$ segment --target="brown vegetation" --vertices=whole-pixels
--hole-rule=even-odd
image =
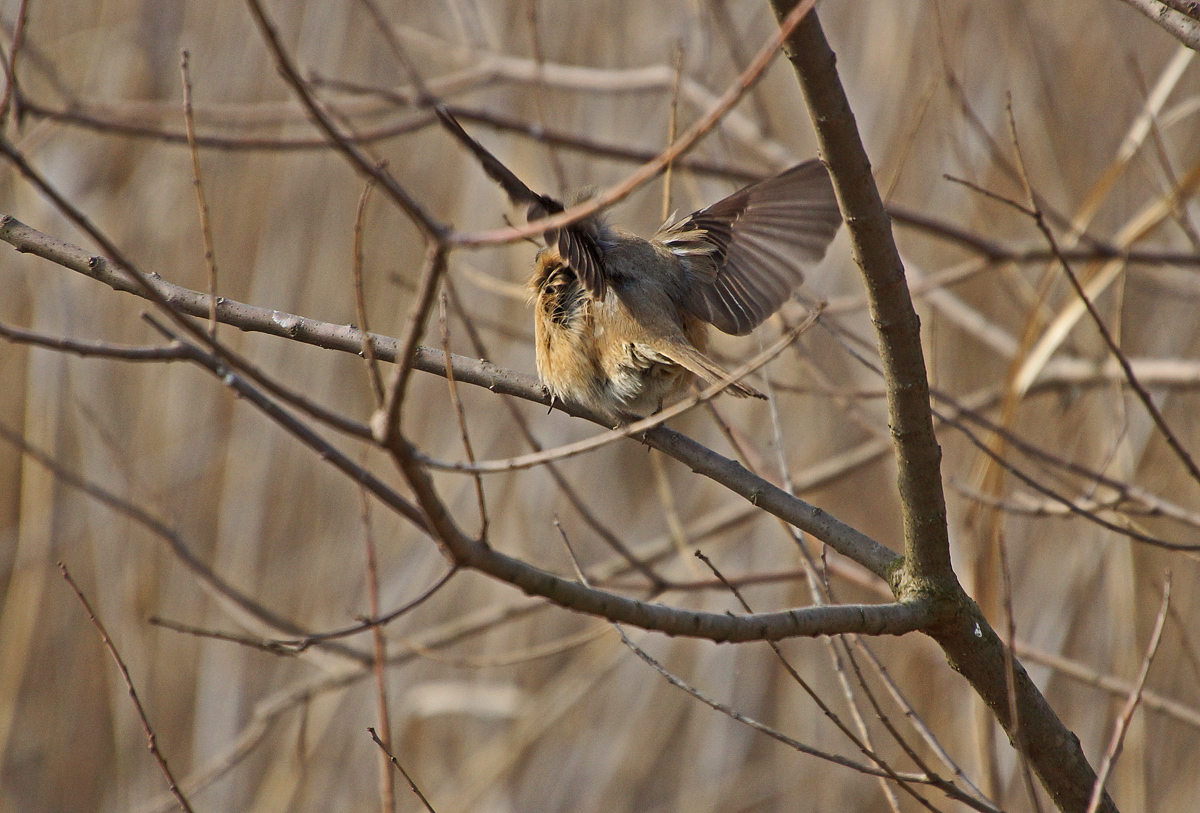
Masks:
[[[1200,594],[1199,239],[1192,202],[1200,177],[1194,53],[1121,3],[825,2],[816,16],[751,0],[673,3],[450,0],[445,3],[50,3],[28,0],[3,6],[3,58],[9,75],[0,115],[0,325],[0,635],[0,810],[664,810],[1086,810],[1186,810],[1200,807]],[[722,368],[762,364],[746,378],[770,403],[715,397],[610,433],[599,416],[568,404],[552,412],[536,378],[525,284],[541,225],[506,224],[507,200],[427,109],[432,93],[532,187],[567,200],[586,187],[601,190],[554,221],[603,206],[614,221],[648,235],[671,210],[690,211],[819,152],[830,168],[848,224],[795,300],[750,339],[713,336]],[[1189,4],[1171,1],[1173,33],[1188,42]],[[792,63],[772,56],[782,20]]]

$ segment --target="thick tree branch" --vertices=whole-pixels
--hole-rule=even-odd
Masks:
[[[855,259],[863,272],[872,318],[878,332],[881,362],[888,390],[889,420],[897,453],[898,483],[905,529],[905,569],[918,591],[928,581],[956,581],[950,563],[945,503],[940,478],[941,451],[934,433],[919,326],[887,215],[875,183],[856,123],[836,71],[835,59],[814,13],[797,25],[786,46],[815,122],[823,159],[829,166],[848,227]],[[779,17],[790,14],[793,4],[784,0],[773,0]]]
[[[831,171],[850,235],[855,258],[861,269],[878,338],[898,467],[898,484],[905,526],[905,560],[892,582],[897,596],[914,593],[935,596],[939,609],[936,622],[925,630],[943,647],[952,665],[969,680],[1021,753],[1026,754],[1049,794],[1062,811],[1084,811],[1096,778],[1075,735],[1058,718],[1021,665],[1014,660],[1012,673],[1017,719],[1010,713],[1004,644],[960,585],[951,566],[945,502],[940,473],[941,453],[933,429],[928,386],[917,318],[885,211],[853,115],[836,70],[836,61],[816,14],[809,14],[788,38],[787,49],[807,101],[824,158]],[[790,13],[795,4],[787,0],[771,0],[780,18]],[[1113,801],[1106,795],[1099,809],[1115,812]]]

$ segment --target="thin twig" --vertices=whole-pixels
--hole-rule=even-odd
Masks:
[[[664,456],[653,452],[649,457],[650,469],[662,514],[670,536],[673,541],[679,556],[685,567],[692,569],[694,578],[703,575],[692,558],[686,556],[688,541],[665,465]]]
[[[290,56],[281,44],[277,31],[258,0],[247,0],[247,4],[274,59],[279,72],[294,91],[317,125],[362,175],[374,178],[386,192],[402,209],[427,238],[438,237],[447,233],[446,227],[440,223],[388,173],[373,161],[339,129],[313,95],[307,82],[303,79]]]
[[[1180,647],[1192,670],[1194,678],[1200,681],[1200,653],[1194,643],[1192,635],[1193,627],[1190,621],[1184,619],[1175,607],[1171,606],[1169,610],[1169,616],[1175,623],[1177,631],[1180,637]]]
[[[854,667],[859,683],[876,712],[878,718],[883,721],[899,745],[911,756],[916,755],[887,719],[851,653],[845,635],[824,639],[834,672],[862,741],[873,753],[876,748],[852,685],[847,677],[843,659],[838,650],[839,643]],[[834,597],[828,581],[827,570],[820,573],[801,533],[782,523],[785,534],[791,537],[801,552],[804,573],[814,605],[834,602]],[[786,445],[777,397],[771,378],[768,374],[763,378],[772,420],[772,435],[781,480],[785,490],[795,493],[795,486],[786,452]],[[886,779],[880,778],[879,783],[890,808],[896,813],[900,812],[900,801],[893,785]],[[928,776],[934,773],[917,758],[913,760]],[[721,582],[727,582],[724,576],[720,576]]]
[[[1023,784],[1033,810],[1039,813],[1042,809],[1032,773],[1027,746],[1021,734],[1021,721],[1017,696],[1015,658],[1013,648],[1016,638],[1016,625],[1012,594],[1012,583],[1007,542],[1002,528],[997,527],[993,539],[999,555],[1002,603],[1004,607],[1007,638],[1003,651],[1010,720],[1010,738],[1016,747]]]
[[[414,303],[409,317],[405,335],[397,353],[397,369],[384,408],[378,410],[372,420],[372,431],[377,442],[387,446],[400,431],[401,413],[413,367],[414,355],[423,334],[446,268],[446,247],[439,239],[427,244],[426,254]]]
[[[725,43],[734,69],[740,72],[745,69],[751,58],[747,53],[739,36],[736,22],[729,9],[727,0],[709,0],[707,5],[714,18],[713,28]],[[772,131],[767,99],[769,92],[756,85],[751,94],[755,112],[756,123],[766,136],[770,136]]]
[[[364,237],[366,210],[371,192],[376,183],[374,178],[368,178],[358,202],[353,233],[354,239],[352,270],[357,320],[362,333],[362,354],[365,361],[369,380],[377,409],[384,405],[385,395],[382,378],[375,352],[375,345],[369,326],[363,279]]]
[[[239,610],[269,627],[295,635],[303,633],[295,625],[259,604],[225,581],[194,553],[177,531],[142,508],[68,469],[43,451],[31,445],[18,432],[0,422],[0,437],[53,474],[58,481],[83,493],[133,522],[165,542],[175,558],[207,587]],[[368,662],[367,658],[355,650],[334,643],[325,647],[340,656],[362,663]]]
[[[677,124],[680,81],[682,74],[684,50],[681,42],[676,44],[674,62],[674,79],[672,84],[667,132],[667,144],[674,142],[677,134]],[[671,190],[673,171],[676,162],[672,161],[667,163],[663,173],[663,202],[660,222],[667,223],[671,218]]]
[[[1011,245],[894,201],[886,203],[886,209],[894,223],[961,246],[993,262],[1007,261],[1021,265],[1040,263],[1055,257],[1044,247]],[[484,109],[447,104],[447,108],[459,121],[472,122],[549,144],[612,160],[644,163],[654,159],[660,151],[610,143],[547,128]],[[77,127],[134,138],[145,138],[187,146],[187,132],[176,132],[132,121],[122,122],[87,113],[85,109],[54,110],[23,99],[23,111],[27,115]],[[1063,255],[1073,261],[1120,260],[1133,265],[1200,266],[1200,252],[1164,249],[1122,248],[1089,235],[1083,248],[1061,247]],[[226,151],[315,151],[329,148],[328,138],[233,137],[196,134],[196,147]],[[764,179],[770,174],[689,154],[673,158],[672,165],[698,174],[726,179],[744,184]],[[398,124],[344,136],[349,143],[364,145],[399,137],[433,126],[438,121],[432,113],[420,112]],[[926,287],[915,283],[911,289],[916,296]],[[848,306],[838,305],[838,311]]]
[[[546,62],[542,46],[541,34],[538,11],[538,0],[526,0],[525,4],[531,51],[535,68],[533,84],[533,95],[537,116],[538,127],[545,128],[549,123],[544,66]],[[545,142],[550,166],[560,194],[567,192],[567,181],[565,169],[559,153],[552,142]]]
[[[430,599],[446,585],[460,570],[456,567],[451,568],[417,596],[399,607],[384,614],[363,620],[358,624],[324,633],[313,633],[298,639],[285,639],[272,642],[277,645],[302,651],[312,644],[351,636],[375,628],[385,626],[410,612]]]
[[[1109,521],[1071,499],[1046,486],[1035,478],[1010,463],[1004,456],[993,449],[955,417],[934,410],[939,420],[957,429],[974,445],[987,456],[1030,488],[1064,507],[1069,511],[1111,531],[1135,540],[1168,550],[1185,551],[1200,551],[1200,544],[1171,542]]]
[[[1096,775],[1096,786],[1092,790],[1091,800],[1087,802],[1087,813],[1096,813],[1104,794],[1104,783],[1108,780],[1110,771],[1120,755],[1126,733],[1133,718],[1133,714],[1141,700],[1141,692],[1146,684],[1146,677],[1150,672],[1150,667],[1158,650],[1158,644],[1163,638],[1163,627],[1166,621],[1166,612],[1171,602],[1171,575],[1169,571],[1163,580],[1163,600],[1159,607],[1153,630],[1150,634],[1150,643],[1146,647],[1146,654],[1141,661],[1141,670],[1117,721]]]
[[[1141,125],[1150,136],[1159,165],[1165,177],[1168,189],[1163,191],[1174,205],[1172,213],[1179,227],[1187,237],[1194,250],[1200,250],[1200,236],[1190,218],[1185,203],[1171,195],[1170,190],[1180,188],[1180,179],[1172,164],[1163,134],[1158,122],[1158,113],[1186,69],[1196,56],[1196,52],[1182,46],[1164,70],[1159,83],[1152,92],[1148,87],[1136,59],[1131,56],[1129,60],[1131,70],[1142,96],[1146,98],[1142,115],[1138,117],[1135,126]]]
[[[204,249],[204,257],[208,273],[210,305],[209,316],[209,333],[215,341],[217,334],[217,285],[218,275],[208,209],[204,193],[199,155],[196,145],[196,137],[192,101],[192,86],[189,71],[189,53],[184,49],[181,53],[181,70],[183,89],[183,106],[187,139],[192,162],[194,187],[196,192],[199,216]]]
[[[104,281],[112,287],[134,293],[154,303],[180,328],[214,353],[224,365],[234,368],[270,392],[343,431],[369,439],[370,430],[330,410],[325,409],[301,394],[292,392],[188,319],[186,314],[208,316],[214,301],[210,296],[174,286],[157,277],[152,278],[137,267],[81,210],[68,200],[33,167],[13,144],[0,135],[0,154],[6,155],[23,176],[54,204],[59,211],[98,245],[108,257],[88,254],[79,248],[38,232],[7,215],[0,215],[0,237],[21,250],[46,251],[49,258],[73,270]],[[194,306],[190,309],[174,296],[184,292]],[[290,323],[284,322],[276,325],[285,336],[294,328]],[[277,320],[282,314],[272,312],[271,320]],[[218,309],[225,303],[217,302]]]
[[[1087,813],[1095,813],[1105,795],[1104,788],[1107,778],[1121,751],[1128,726],[1140,701],[1143,688],[1160,642],[1170,601],[1172,577],[1168,571],[1164,579],[1161,604],[1133,691],[1129,695],[1116,723],[1110,742],[1097,773],[1097,777],[1087,809]]]
[[[793,682],[800,686],[820,710],[857,749],[872,762],[890,779],[895,782],[922,806],[930,810],[937,810],[928,801],[921,796],[892,768],[890,764],[876,753],[864,739],[859,739],[790,663],[777,643],[772,641],[768,643],[776,657]],[[752,608],[744,598],[740,590],[728,581],[711,560],[697,549],[695,556],[706,565],[726,587],[742,607],[746,613],[753,613]],[[939,787],[951,785],[928,771],[925,775],[930,783]]]
[[[3,98],[0,102],[0,136],[8,125],[8,115],[11,108],[14,118],[19,124],[24,114],[23,99],[17,77],[18,58],[24,44],[24,36],[28,15],[28,0],[20,0],[18,7],[12,38],[12,48],[7,60],[3,62],[6,78],[6,86]]]
[[[374,658],[372,666],[376,685],[376,696],[379,718],[379,728],[383,732],[380,744],[390,754],[391,730],[386,674],[387,648],[382,626],[377,624],[371,627]],[[370,502],[366,489],[360,487],[358,491],[360,500],[360,513],[364,534],[366,581],[371,618],[378,618],[380,614],[378,562],[370,514]],[[380,766],[380,813],[394,813],[396,800],[394,776],[388,767],[387,760],[383,759]]]
[[[192,813],[193,809],[176,782],[165,757],[158,747],[155,735],[139,698],[128,670],[118,651],[103,624],[96,615],[84,594],[72,578],[64,563],[58,562],[58,567],[62,575],[82,604],[89,619],[100,635],[106,648],[116,663],[142,724],[147,740],[148,746],[167,782],[168,786],[181,808],[187,813]]]
[[[532,123],[485,109],[447,104],[447,108],[455,118],[523,136],[545,144],[614,160],[641,163],[652,160],[659,150],[598,141],[593,138],[551,128],[543,129]],[[36,119],[52,121],[72,127],[133,138],[149,139],[172,145],[187,145],[187,134],[162,127],[138,122],[115,119],[102,112],[90,112],[86,106],[68,109],[54,109],[27,99],[23,107],[25,114]],[[195,140],[199,148],[227,152],[244,151],[291,152],[328,150],[330,141],[324,137],[246,137],[198,134]],[[347,142],[356,145],[369,145],[407,135],[432,127],[438,122],[433,112],[413,112],[397,123],[343,135]],[[685,154],[676,159],[674,163],[695,173],[747,183],[767,177],[768,173],[731,165],[719,160]],[[388,99],[389,91],[370,89]]]
[[[846,674],[843,658],[837,649],[839,644],[855,671],[859,684],[879,719],[899,746],[928,777],[935,775],[891,723],[864,677],[844,635],[824,639],[837,678],[863,743],[874,753],[875,748],[870,731],[861,712],[858,700]],[[818,568],[801,534],[785,523],[781,523],[802,554],[803,569],[814,604],[836,603],[829,581],[826,558],[822,549],[822,568]],[[783,425],[770,376],[765,376],[765,386],[772,417],[773,443],[784,489],[795,494],[795,483],[787,459]],[[893,786],[886,778],[880,778],[880,785],[890,807],[895,811],[899,810],[899,799]],[[732,582],[718,572],[719,579],[737,594]],[[867,649],[866,644],[856,636],[852,637],[863,649]],[[906,711],[914,718],[911,708],[906,707]],[[746,602],[739,597],[745,607]]]
[[[1026,739],[1021,734],[1022,721],[1020,716],[1017,696],[1015,656],[1012,649],[1016,639],[1016,624],[1012,598],[1012,583],[1008,557],[1008,547],[1001,522],[994,522],[992,537],[999,555],[1002,594],[1007,632],[1007,641],[1003,651],[1009,708],[1009,738],[1016,744],[1022,780],[1033,811],[1041,813],[1041,806],[1032,772]],[[1006,109],[1011,139],[1016,156],[1018,171],[1023,180],[1027,178],[1023,156],[1021,152],[1010,96],[1007,101]],[[1033,200],[1032,192],[1025,180],[1028,197]]]
[[[371,676],[370,657],[364,661],[330,675],[323,672],[272,694],[255,704],[252,715],[240,732],[203,765],[196,768],[183,782],[194,795],[225,775],[250,753],[260,743],[283,714],[298,707],[302,708],[324,694],[345,689]],[[471,639],[512,621],[527,617],[532,613],[550,606],[547,602],[524,600],[516,604],[489,607],[464,619],[456,619],[426,630],[421,644],[431,648],[442,648]],[[138,809],[143,813],[163,813],[173,806],[173,798],[160,798]],[[413,651],[394,653],[389,659],[389,666],[393,667],[411,663],[419,656]]]
[[[1008,445],[1034,460],[1084,478],[1093,484],[1114,490],[1122,500],[1135,500],[1146,506],[1146,514],[1166,516],[1193,527],[1200,526],[1200,515],[1168,501],[1140,486],[1110,477],[1100,471],[1080,464],[1049,452],[1041,445],[1026,440],[1009,430],[989,419],[979,411],[947,393],[935,389],[930,392],[936,401],[953,409],[953,417],[962,417],[994,434],[1001,436]],[[1083,502],[1080,507],[1088,508],[1089,503]]]
[[[447,290],[444,284],[439,298],[439,325],[442,348],[447,360],[445,376],[452,405],[455,414],[464,451],[468,461],[473,464],[476,460],[468,429],[464,407],[459,394],[451,362],[450,341],[447,307]],[[477,503],[480,515],[480,525],[479,538],[486,540],[488,535],[489,518],[481,473],[474,473],[473,478]]]
[[[415,782],[383,741],[381,741],[374,728],[368,727],[368,730],[373,740],[383,752],[387,759],[398,770],[408,783],[412,791],[418,798],[429,813],[437,813],[428,800],[420,790]]]
[[[469,233],[453,233],[448,240],[456,246],[473,247],[515,242],[540,235],[550,230],[562,228],[596,214],[622,200],[655,177],[671,162],[691,148],[722,119],[757,81],[778,53],[782,44],[815,5],[815,0],[803,0],[781,21],[779,30],[763,47],[752,62],[707,114],[655,158],[631,174],[624,180],[582,203],[570,207],[559,214],[529,222],[524,226]]]
[[[365,486],[382,502],[410,521],[419,529],[427,531],[429,527],[423,513],[368,470],[357,464],[347,455],[262,393],[246,379],[230,370],[215,356],[194,347],[190,359],[211,373],[225,385],[256,407],[295,438],[319,454],[321,459],[329,463],[356,482]],[[151,323],[168,338],[179,341],[179,337],[162,324],[150,319]]]
[[[387,613],[377,617],[364,619],[352,626],[324,633],[315,633],[293,638],[271,638],[251,637],[201,628],[164,618],[152,617],[149,622],[183,633],[234,643],[251,648],[284,655],[298,655],[314,645],[354,635],[386,625],[421,605],[439,591],[458,572],[457,568],[452,568],[414,599]],[[367,664],[371,664],[371,658],[362,655],[357,661]]]
[[[1048,454],[987,419],[977,412],[958,405],[955,399],[937,390],[931,390],[931,395],[939,400],[955,406],[956,414],[950,414],[934,409],[932,413],[936,419],[958,430],[983,453],[1030,488],[1058,503],[1071,512],[1107,529],[1132,539],[1169,550],[1200,551],[1200,544],[1171,542],[1109,521],[1055,491],[1014,465],[972,431],[959,419],[958,414],[965,416],[986,429],[1020,445],[1023,452],[1044,461],[1093,478],[1098,482],[1121,489],[1126,486],[1098,473]],[[877,375],[882,376],[879,367],[859,351],[850,346],[849,342],[862,341],[826,317],[817,322],[839,340],[854,359]]]
[[[203,628],[159,616],[151,616],[146,620],[152,625],[190,636],[232,643],[251,649],[278,655],[291,656],[300,654],[300,648],[290,646],[275,639],[256,637]]]
[[[436,650],[404,637],[397,638],[397,642],[425,660],[459,669],[481,670],[515,666],[562,654],[581,647],[604,636],[609,630],[609,625],[601,623],[577,633],[565,635],[558,639],[533,646],[522,648],[515,651],[480,657],[460,657],[444,655]]]
[[[904,712],[904,716],[947,768],[953,771],[955,778],[963,782],[978,801],[995,811],[1000,810],[975,784],[942,745],[933,732],[916,711],[892,678],[887,669],[872,649],[861,636],[851,636],[855,646],[864,653],[871,662],[877,676],[881,680],[896,704]]]
[[[1105,343],[1120,365],[1130,386],[1144,406],[1160,433],[1196,483],[1200,486],[1200,468],[1173,432],[1147,390],[1140,383],[1128,359],[1106,326],[1103,319],[1088,296],[1067,259],[1061,255],[1057,242],[1033,193],[1019,144],[1014,137],[1014,147],[1028,206],[1015,206],[1018,210],[1031,217],[1038,229],[1042,233],[1076,293],[1083,304]]]
[[[578,558],[566,532],[561,525],[556,515],[553,519],[553,523],[563,542],[571,562],[577,578],[581,584],[590,587],[591,583],[584,572]]]
[[[1017,644],[1017,654],[1022,658],[1049,668],[1059,674],[1112,695],[1127,699],[1135,693],[1136,686],[1131,682],[1119,679],[1112,675],[1067,658],[1035,649],[1025,644]],[[1193,729],[1200,730],[1200,709],[1144,688],[1141,694],[1141,705],[1167,716]],[[1171,611],[1175,609],[1172,604]]]
[[[0,337],[15,343],[41,347],[61,352],[76,354],[83,357],[108,358],[129,361],[151,361],[156,362],[185,360],[189,358],[189,352],[179,344],[173,343],[162,346],[136,346],[118,345],[105,342],[88,342],[46,335],[0,323]]]
[[[881,769],[813,748],[730,707],[711,698],[669,671],[658,661],[632,642],[620,626],[613,624],[624,643],[642,660],[654,669],[670,684],[688,693],[709,707],[750,728],[766,735],[801,753],[853,770],[864,775],[889,777],[888,773]],[[933,784],[929,777],[913,774],[895,774],[900,778],[909,783]]]

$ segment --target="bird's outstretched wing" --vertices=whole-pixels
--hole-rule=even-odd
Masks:
[[[565,211],[563,204],[551,197],[534,192],[491,153],[464,130],[457,120],[443,104],[434,104],[433,108],[442,125],[473,153],[486,173],[501,186],[514,204],[527,206],[526,217],[531,221]],[[599,226],[593,217],[559,229],[549,230],[543,234],[548,246],[554,246],[575,272],[582,283],[595,298],[603,300],[607,288],[607,280],[602,251],[598,240]]]
[[[735,335],[747,334],[775,312],[803,280],[802,266],[820,261],[842,220],[828,171],[818,160],[807,161],[772,178],[750,185],[677,223],[667,226],[655,237],[680,257],[690,277],[683,308],[724,332]]]

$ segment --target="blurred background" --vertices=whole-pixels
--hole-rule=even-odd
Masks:
[[[380,608],[401,607],[446,571],[436,546],[380,505],[196,366],[95,359],[8,343],[0,345],[0,421],[60,467],[159,518],[194,557],[264,612],[222,598],[161,536],[67,483],[8,441],[0,442],[0,810],[153,811],[173,806],[121,677],[54,563],[66,563],[119,647],[164,753],[196,810],[378,810],[380,755],[365,729],[381,724],[369,633],[290,657],[151,624],[152,618],[259,639],[338,629],[369,613],[367,547],[377,549]],[[1200,65],[1170,37],[1117,0],[1060,3],[860,0],[822,3],[821,15],[895,228],[923,325],[931,383],[953,400],[1012,430],[1027,449],[970,423],[977,438],[1029,475],[1113,524],[1176,543],[1200,541],[1200,492],[1130,391],[1029,217],[946,176],[1024,202],[1008,106],[1030,183],[1111,330],[1185,447],[1200,455],[1199,261],[1194,190],[1200,175]],[[202,292],[209,285],[183,117],[180,50],[189,51],[199,151],[221,296],[337,324],[354,323],[354,218],[365,184],[307,121],[242,2],[2,2],[4,59],[21,7],[28,15],[18,65],[22,119],[5,133],[39,170],[142,268]],[[298,0],[268,5],[284,44],[321,96],[359,134],[379,134],[369,148],[431,213],[463,230],[493,228],[520,216],[454,141],[411,106],[410,78],[371,13],[376,8],[432,88],[461,110],[463,123],[534,188],[565,197],[613,184],[668,142],[673,108],[681,130],[701,117],[778,27],[762,0],[556,2],[481,0],[331,4]],[[437,811],[878,811],[890,804],[878,780],[794,751],[702,705],[636,658],[604,622],[559,610],[470,572],[385,629],[392,748]],[[1161,645],[1109,785],[1123,811],[1200,809],[1200,672],[1196,556],[1146,545],[1075,515],[994,464],[958,429],[940,426],[953,547],[959,577],[1002,632],[1006,619],[999,550],[1007,551],[1017,643],[1031,674],[1097,765],[1144,657],[1168,571],[1174,582]],[[592,576],[641,597],[647,583],[604,540],[615,538],[683,587],[655,600],[717,612],[741,609],[690,554],[699,547],[761,612],[813,603],[800,547],[777,521],[655,451],[627,440],[557,466],[484,477],[490,544],[552,572],[573,574],[564,534]],[[869,366],[875,340],[844,230],[799,296],[828,304],[821,324],[766,368],[774,406],[722,398],[671,423],[897,550],[902,544],[882,383]],[[927,638],[847,642],[890,721],[944,777],[954,773],[908,720],[916,716],[974,786],[1007,811],[1031,809],[1010,747],[976,697]],[[672,173],[611,210],[610,220],[649,236],[670,211],[689,212],[817,152],[792,68],[779,58],[754,90]],[[630,633],[669,670],[714,699],[827,753],[862,759],[764,645],[725,646]],[[142,300],[0,246],[0,321],[49,335],[120,344],[158,344]],[[446,320],[451,350],[530,374],[535,366],[525,283],[536,248],[524,243],[451,255],[449,278],[463,310]],[[220,337],[291,388],[363,422],[375,405],[361,358],[224,327]],[[415,228],[378,193],[368,201],[361,240],[370,329],[401,335],[424,251]],[[789,640],[781,647],[801,676],[844,720],[860,711],[875,746],[899,770],[916,770],[873,714],[847,658],[827,640]],[[445,379],[417,374],[404,427],[429,456],[464,459]],[[479,459],[507,458],[530,449],[501,395],[460,385],[469,434]],[[96,248],[6,163],[0,164],[0,211],[90,251]],[[545,448],[596,434],[598,428],[514,399],[511,405]],[[831,552],[827,578],[837,601],[888,601],[887,586]],[[714,337],[714,354],[732,367],[804,315],[795,301],[752,338]],[[468,532],[481,527],[473,480],[440,474],[436,483]],[[383,456],[326,433],[390,482],[401,482]],[[1102,261],[1095,246],[1144,251],[1140,262]],[[396,810],[420,809],[400,782]],[[931,793],[938,810],[967,809]],[[441,346],[435,319],[423,343]]]

